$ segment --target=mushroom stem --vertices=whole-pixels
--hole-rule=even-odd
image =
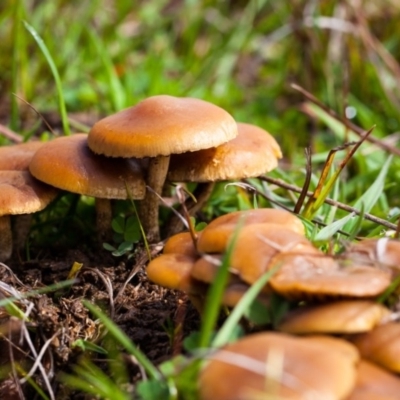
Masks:
[[[12,231],[13,251],[16,252],[21,252],[23,249],[27,240],[33,219],[32,214],[23,214],[14,216],[13,223]]]
[[[95,198],[96,219],[97,237],[99,242],[101,243],[105,242],[109,240],[111,235],[112,211],[111,201],[109,199]]]
[[[4,262],[10,258],[12,254],[12,238],[11,223],[11,219],[9,215],[0,216],[0,262]]]
[[[160,240],[159,219],[159,196],[161,196],[162,191],[168,170],[170,157],[168,156],[157,156],[159,157],[150,158],[149,163],[146,182],[147,184],[147,189],[145,199],[140,201],[139,208],[139,218],[147,237],[148,242],[153,243]]]
[[[190,216],[195,215],[202,208],[209,198],[215,186],[215,182],[207,182],[203,183],[199,183],[193,192],[193,195],[196,200],[196,203],[191,196],[186,200],[185,205],[188,212]],[[183,230],[184,226],[182,222],[178,216],[174,214],[170,219],[166,232],[166,237],[169,237]],[[177,210],[179,214],[183,215],[183,206],[182,206]]]

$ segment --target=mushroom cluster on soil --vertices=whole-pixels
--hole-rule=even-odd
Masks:
[[[342,257],[333,257],[322,252],[306,239],[302,222],[291,214],[281,210],[262,209],[232,213],[216,219],[200,232],[196,241],[187,233],[180,233],[167,241],[163,254],[150,262],[147,272],[150,280],[164,286],[185,291],[201,313],[208,286],[214,281],[229,243],[235,233],[235,244],[228,261],[229,275],[222,303],[230,307],[235,306],[250,286],[268,271],[274,272],[259,294],[259,301],[266,306],[266,314],[273,292],[291,301],[294,306],[275,327],[276,332],[267,332],[249,336],[212,353],[206,362],[199,379],[200,399],[239,399],[266,398],[272,397],[290,399],[395,399],[392,394],[400,389],[400,379],[392,373],[400,373],[400,323],[392,322],[393,316],[389,308],[376,301],[377,297],[387,290],[398,273],[394,272],[395,247],[400,243],[394,240],[384,244],[367,240],[350,247]],[[312,356],[302,352],[309,346],[314,349],[314,340],[318,343],[316,353]],[[325,370],[325,362],[331,367],[337,362],[336,372]],[[370,376],[377,377],[375,382],[367,382]],[[375,253],[374,259],[366,249]],[[297,354],[296,346],[302,349]],[[342,349],[336,348],[336,342]],[[343,376],[340,371],[347,371]],[[336,338],[327,335],[341,336]]]
[[[133,199],[139,201],[139,216],[149,242],[158,241],[160,237],[158,213],[160,198],[165,181],[195,182],[199,184],[195,194],[198,198],[196,205],[188,204],[189,212],[195,213],[210,193],[214,182],[219,180],[238,179],[257,176],[276,167],[277,159],[281,157],[280,149],[274,138],[262,129],[249,124],[237,123],[229,113],[215,105],[195,98],[181,98],[165,95],[159,95],[148,98],[131,107],[98,121],[87,134],[76,134],[55,139],[47,143],[35,142],[2,147],[0,151],[0,169],[20,170],[53,187],[74,193],[95,197],[97,213],[97,227],[99,242],[106,240],[111,223],[111,212],[110,199]],[[183,228],[178,221],[173,218],[167,231],[171,234]],[[6,250],[3,260],[9,257],[9,249]],[[10,242],[9,237],[4,237],[4,241]]]
[[[13,250],[20,250],[25,242],[26,236],[29,231],[31,219],[30,215],[45,208],[56,196],[58,192],[56,189],[34,178],[28,171],[28,167],[35,152],[45,144],[41,142],[31,142],[10,146],[6,146],[0,147],[0,262],[4,262],[11,257]],[[15,229],[12,229],[11,216],[15,216],[13,223]]]

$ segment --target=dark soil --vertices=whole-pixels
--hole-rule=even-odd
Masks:
[[[12,269],[0,264],[0,275],[6,289],[0,287],[0,294],[3,298],[11,296],[8,289],[13,288],[21,294],[28,293],[67,279],[74,262],[83,263],[82,267],[71,286],[51,293],[29,296],[27,301],[16,302],[24,312],[30,307],[29,319],[26,323],[32,343],[38,354],[50,338],[52,343],[48,346],[41,363],[51,373],[53,390],[57,399],[65,398],[88,399],[80,394],[69,391],[57,380],[60,373],[70,372],[83,355],[83,351],[73,344],[80,338],[103,345],[99,325],[82,304],[83,298],[98,305],[129,337],[153,363],[158,364],[182,350],[182,335],[175,335],[178,326],[183,326],[183,335],[198,329],[199,317],[197,312],[181,293],[162,288],[149,282],[146,275],[147,254],[143,249],[137,249],[134,259],[122,261],[101,250],[93,252],[78,250],[67,250],[56,255],[47,254],[45,258],[38,258],[29,262],[17,260],[17,256],[6,264]],[[4,337],[11,337],[12,346],[4,339],[0,341],[1,365],[8,365],[12,360],[23,362],[28,372],[36,357],[26,340],[19,341],[21,326],[18,320],[11,319],[3,312],[2,324]],[[7,378],[0,387],[0,398],[15,399],[21,398],[13,379]],[[127,358],[126,366],[132,382],[140,378],[140,370]],[[27,384],[18,389],[29,398],[34,398],[35,393]],[[96,354],[91,354],[101,368],[106,368],[106,363]],[[39,371],[33,375],[45,390]],[[163,247],[159,245],[153,247],[152,256],[156,255]]]

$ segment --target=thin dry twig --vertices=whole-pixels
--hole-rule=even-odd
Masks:
[[[2,135],[13,142],[18,144],[23,142],[23,140],[22,136],[13,131],[4,125],[0,124],[0,134]]]
[[[296,192],[301,194],[302,189],[299,187],[285,182],[279,179],[275,179],[267,176],[260,176],[259,179],[276,185],[282,188]],[[365,219],[378,224],[384,226],[389,229],[394,230],[396,229],[397,225],[375,216],[367,213],[364,213],[363,215]],[[360,211],[348,205],[339,202],[329,198],[326,198],[324,202],[330,205],[335,206],[345,211],[353,212],[357,215],[361,215]],[[313,192],[307,192],[307,196],[312,196]]]
[[[306,163],[306,176],[304,184],[301,192],[297,202],[296,203],[294,210],[294,214],[299,214],[307,194],[311,180],[312,175],[311,154],[311,150],[309,147],[305,149]]]
[[[306,99],[315,104],[323,110],[329,115],[338,121],[342,123],[349,129],[357,135],[361,137],[365,134],[365,130],[351,122],[347,118],[343,118],[323,103],[313,95],[309,92],[300,86],[296,84],[291,84],[291,87],[304,95]],[[390,153],[395,155],[400,156],[400,149],[393,147],[389,145],[383,141],[375,137],[370,135],[366,140],[374,144],[384,150]]]

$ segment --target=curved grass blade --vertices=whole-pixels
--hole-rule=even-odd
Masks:
[[[61,80],[58,71],[51,55],[46,45],[35,29],[29,24],[25,21],[23,21],[26,28],[32,36],[38,45],[44,55],[53,75],[56,85],[59,98],[59,105],[62,122],[63,129],[65,135],[70,135],[71,133],[65,104],[62,87]]]

